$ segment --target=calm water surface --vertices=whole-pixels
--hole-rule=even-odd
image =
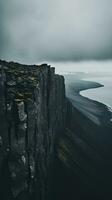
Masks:
[[[100,83],[104,85],[104,87],[96,88],[92,89],[88,89],[80,92],[81,95],[97,101],[102,103],[106,105],[112,109],[112,76],[110,77],[103,77],[89,78],[85,79],[91,81],[92,81]]]

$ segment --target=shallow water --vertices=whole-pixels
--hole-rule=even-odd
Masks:
[[[112,77],[100,77],[95,78],[89,78],[85,80],[87,80],[97,82],[102,84],[103,85],[105,86],[103,87],[95,88],[84,90],[80,92],[81,95],[90,99],[95,100],[104,104],[108,107],[108,109],[112,114]],[[112,118],[110,120],[112,123]]]
[[[112,77],[97,77],[95,78],[87,78],[86,80],[97,82],[102,84],[103,85],[105,86],[103,87],[102,87],[90,89],[85,90],[80,92],[81,95],[97,101],[102,103],[106,105],[111,108],[112,108]]]

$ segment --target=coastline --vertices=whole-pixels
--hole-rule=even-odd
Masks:
[[[88,81],[78,80],[74,79],[72,82],[71,78],[68,85],[66,85],[66,95],[68,99],[73,105],[70,109],[68,106],[69,112],[71,109],[71,113],[68,117],[69,122],[70,126],[61,137],[57,143],[56,156],[56,176],[54,176],[56,186],[55,187],[58,195],[59,195],[57,199],[61,199],[59,194],[64,195],[64,199],[69,199],[69,193],[72,194],[70,198],[74,200],[75,197],[77,200],[86,198],[87,200],[92,199],[102,199],[104,196],[107,197],[106,193],[107,194],[111,193],[111,183],[112,171],[111,173],[112,163],[111,159],[112,155],[112,125],[110,121],[111,112],[108,110],[107,106],[103,104],[80,95],[80,91],[87,88],[104,87],[101,84]],[[59,185],[58,176],[62,177]]]
[[[105,86],[101,84],[96,82],[88,81],[80,79],[78,79],[74,80],[70,81],[72,82],[66,81],[66,95],[68,99],[72,102],[73,106],[79,110],[83,114],[95,123],[97,124],[95,125],[104,125],[102,126],[109,124],[110,121],[111,123],[112,113],[107,105],[104,104],[95,100],[89,98],[81,95],[80,92],[85,90],[95,88],[103,87]]]

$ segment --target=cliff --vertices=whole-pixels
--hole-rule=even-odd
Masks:
[[[65,90],[64,77],[59,75],[55,74],[55,69],[46,64],[40,65],[24,65],[12,62],[0,61],[0,200],[63,200],[73,199],[80,200],[85,198],[88,199],[98,199],[111,191],[111,179],[112,175],[111,171],[112,165],[110,162],[112,147],[110,140],[112,131],[112,127],[111,123],[107,122],[111,114],[105,107],[96,102],[95,105],[100,107],[101,117],[105,114],[106,121],[101,119],[102,123],[100,126],[96,124],[86,116],[75,106],[76,102],[72,103],[65,95]],[[89,106],[89,100],[87,102],[83,106]],[[83,103],[87,100],[83,99]],[[79,96],[77,100],[79,102]]]
[[[11,62],[0,61],[0,178],[0,194],[1,192],[0,199],[9,200],[18,199],[23,200],[32,198],[35,199],[45,200],[47,198],[47,194],[49,190],[49,173],[53,163],[54,153],[54,146],[56,139],[65,129],[66,107],[65,88],[64,81],[63,77],[55,74],[55,69],[45,64],[39,66],[35,65],[30,66],[26,65],[22,65],[17,63]]]

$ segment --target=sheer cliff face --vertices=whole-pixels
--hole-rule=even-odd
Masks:
[[[46,199],[48,188],[48,173],[52,164],[53,160],[54,143],[57,135],[64,131],[65,123],[65,93],[64,78],[61,76],[55,74],[54,69],[49,66],[45,64],[38,66],[35,65],[31,66],[22,65],[12,62],[8,63],[0,60],[0,168],[1,184],[3,199],[7,199],[7,194],[9,199],[27,199],[33,195],[38,199],[42,200]],[[5,188],[7,188],[7,193],[6,195]]]

